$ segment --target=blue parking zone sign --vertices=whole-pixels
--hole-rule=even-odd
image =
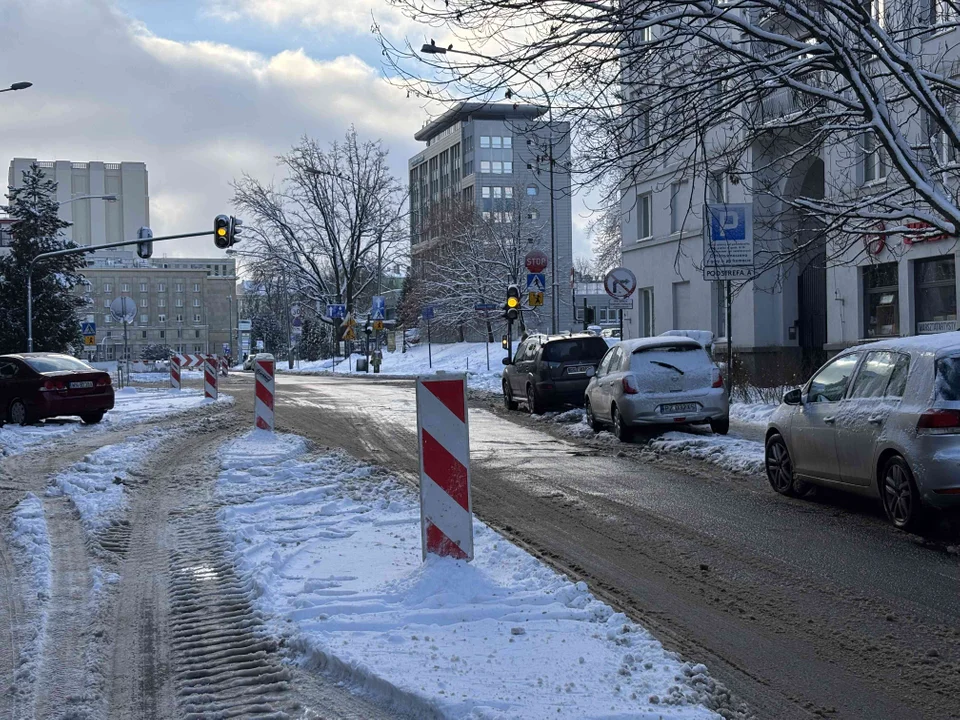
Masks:
[[[712,242],[746,241],[746,210],[744,205],[709,205],[710,219],[710,238]]]
[[[749,280],[754,274],[754,249],[752,204],[710,204],[705,207],[706,220],[704,238],[703,273],[704,280]]]

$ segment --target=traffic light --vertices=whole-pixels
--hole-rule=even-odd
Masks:
[[[153,242],[149,239],[153,237],[152,230],[148,227],[141,227],[138,231],[138,239],[144,240],[137,243],[137,254],[142,259],[148,259],[152,256],[153,248]]]
[[[240,236],[242,228],[242,220],[230,215],[229,234],[228,232],[229,242],[231,246],[240,240]]]
[[[223,214],[216,216],[214,223],[215,244],[218,249],[225,249],[231,246],[230,237],[230,226],[231,218]]]
[[[510,285],[507,290],[507,297],[503,307],[504,311],[503,317],[511,322],[517,319],[519,315],[520,301],[520,293],[518,285]]]

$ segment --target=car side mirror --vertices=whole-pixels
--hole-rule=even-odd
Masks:
[[[800,405],[802,402],[802,392],[801,388],[793,388],[784,394],[783,399],[783,403],[789,405]]]
[[[508,357],[503,357],[502,359],[502,363],[505,367],[512,364],[512,360]]]
[[[594,377],[596,373],[596,369],[592,366],[588,366],[586,369],[586,375],[589,379],[590,378]]]

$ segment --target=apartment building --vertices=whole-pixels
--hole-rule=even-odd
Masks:
[[[868,132],[845,143],[824,144],[799,151],[809,139],[788,119],[811,114],[811,96],[782,89],[756,98],[754,106],[737,110],[754,121],[755,140],[732,171],[721,166],[692,175],[683,171],[683,156],[649,168],[635,181],[622,187],[623,264],[637,274],[638,288],[634,309],[624,313],[626,337],[651,336],[670,329],[711,329],[725,346],[727,333],[724,283],[704,280],[701,271],[704,252],[703,203],[744,203],[752,205],[757,265],[779,252],[808,248],[777,268],[769,266],[749,282],[734,284],[732,341],[737,351],[755,368],[767,359],[808,369],[844,347],[878,338],[957,330],[956,237],[884,233],[884,225],[877,223],[877,235],[840,240],[844,252],[829,252],[820,238],[826,223],[809,217],[801,221],[786,206],[798,197],[841,201],[884,192],[894,174],[883,149]],[[902,0],[865,4],[919,63],[960,74],[959,34],[955,26],[938,27],[953,10],[940,2],[911,4]],[[943,154],[944,161],[958,152],[933,135],[919,113],[904,107],[902,125],[909,143]],[[721,145],[722,122],[704,137],[702,147]],[[896,23],[910,23],[921,30],[897,36]],[[651,122],[642,132],[662,133],[664,129]],[[703,48],[689,47],[689,57],[694,58]],[[956,197],[955,180],[944,177]],[[624,72],[625,88],[629,87],[629,70]]]
[[[83,272],[86,282],[79,288],[88,304],[83,319],[97,324],[97,346],[86,350],[91,359],[110,360],[123,358],[124,324],[112,318],[109,305],[117,297],[131,297],[139,312],[126,328],[129,359],[140,359],[143,348],[149,345],[165,345],[179,352],[224,354],[226,345],[236,356],[237,298],[236,261],[232,258],[195,259],[191,258],[155,258],[142,261],[133,252],[121,257],[91,258]]]
[[[546,270],[548,288],[537,320],[530,320],[534,329],[549,330],[555,302],[559,301],[557,309],[557,329],[572,329],[574,322],[567,282],[572,264],[572,234],[569,124],[546,121],[546,108],[533,105],[461,103],[426,125],[414,135],[416,140],[426,143],[426,148],[409,160],[411,222],[411,258],[415,272],[424,255],[445,242],[442,223],[430,222],[452,200],[476,209],[485,221],[497,224],[513,222],[518,208],[522,208],[521,222],[531,249],[538,248],[553,256],[552,266]],[[550,153],[554,160],[552,176],[553,218],[550,211],[551,188]],[[550,287],[556,282],[557,293]]]

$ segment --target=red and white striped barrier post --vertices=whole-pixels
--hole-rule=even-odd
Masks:
[[[273,431],[275,424],[274,410],[275,388],[275,360],[273,355],[258,353],[254,364],[255,384],[255,428]]]
[[[179,390],[181,389],[181,382],[180,359],[178,355],[172,355],[169,362],[170,368],[170,385],[172,389]]]
[[[417,381],[416,398],[420,469],[421,523],[423,559],[428,553],[468,560],[473,559],[473,536],[469,457],[469,433],[466,396],[466,375],[436,375],[419,377]]]
[[[228,361],[226,356],[220,356],[220,367],[221,375],[225,377],[229,375],[229,366]]]
[[[204,364],[204,390],[205,398],[215,400],[218,398],[218,362],[215,356],[206,356]]]

